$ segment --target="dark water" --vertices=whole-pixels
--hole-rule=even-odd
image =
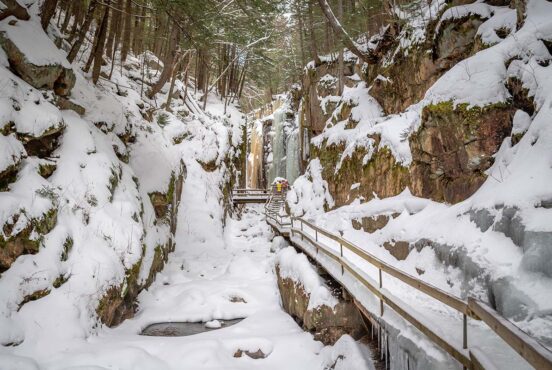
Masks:
[[[180,336],[187,336],[215,330],[231,326],[243,320],[241,317],[240,319],[226,320],[218,320],[223,325],[219,328],[206,328],[204,322],[168,322],[151,324],[142,331],[140,335],[153,336],[175,337]]]

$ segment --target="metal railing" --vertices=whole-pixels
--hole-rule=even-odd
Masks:
[[[295,242],[294,244],[303,250],[316,260],[320,251],[338,263],[341,267],[341,276],[345,271],[349,273],[380,300],[380,317],[384,313],[384,305],[389,307],[462,364],[464,368],[473,369],[484,369],[480,351],[468,349],[468,317],[474,319],[482,321],[534,368],[552,370],[552,352],[524,332],[485,303],[470,297],[467,302],[447,292],[408,274],[371,254],[352,243],[301,218],[295,217],[289,217],[291,225],[278,221],[282,219],[267,213],[267,217],[275,221],[280,229],[288,227],[292,242],[296,235],[300,236],[302,241],[307,240],[316,250],[316,254],[312,253]],[[383,290],[382,272],[395,278],[460,313],[463,317],[462,334],[462,348],[458,348],[455,344],[440,335],[426,325],[410,311],[395,297]],[[349,251],[378,269],[378,279],[377,286],[364,277],[352,263],[343,256],[344,249]],[[339,250],[335,250],[319,241],[319,234],[339,244]],[[334,276],[338,282],[340,276]]]

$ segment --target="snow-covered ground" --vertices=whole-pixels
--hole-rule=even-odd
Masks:
[[[322,369],[335,363],[339,355],[346,355],[337,362],[336,369],[364,368],[363,355],[359,345],[346,335],[332,347],[325,347],[297,325],[293,319],[282,310],[273,268],[275,254],[270,251],[272,232],[263,220],[262,207],[252,207],[245,210],[241,220],[229,219],[223,233],[220,223],[210,217],[206,208],[201,215],[190,211],[198,203],[195,188],[191,186],[184,191],[178,230],[176,251],[170,255],[168,264],[151,287],[139,295],[139,313],[115,329],[103,328],[98,334],[87,338],[37,343],[32,349],[28,348],[25,352],[15,349],[12,354],[31,355],[36,361],[0,354],[0,369],[38,369],[37,363],[44,369],[67,369],[71,368],[104,369],[243,369],[257,368],[268,369]],[[230,327],[185,337],[152,337],[139,335],[142,329],[153,322],[180,321],[203,321],[244,318],[240,323]],[[252,359],[247,356],[233,357],[238,349],[254,352],[260,349],[267,357],[263,359]],[[204,226],[199,229],[187,228],[192,224],[197,227],[196,219]],[[204,216],[212,222],[205,222]]]

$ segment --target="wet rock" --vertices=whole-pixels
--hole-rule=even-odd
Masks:
[[[385,227],[391,218],[396,218],[399,214],[395,213],[391,215],[384,215],[386,214],[378,215],[374,215],[370,217],[362,217],[360,222],[356,219],[352,219],[352,225],[354,229],[358,230],[362,229],[363,231],[368,233],[372,233]]]
[[[20,310],[22,306],[29,302],[37,300],[46,296],[50,293],[50,289],[43,289],[34,292],[24,297],[24,299],[20,302],[18,307],[18,311]]]
[[[414,195],[450,203],[456,203],[470,197],[482,184],[486,178],[484,171],[490,167],[494,160],[493,156],[497,151],[504,139],[510,135],[515,108],[507,104],[497,104],[481,108],[477,107],[468,109],[466,105],[453,106],[451,102],[444,102],[434,105],[426,106],[423,111],[422,118],[422,124],[419,130],[411,136],[409,140],[412,151],[413,161],[410,171],[411,177],[411,190]]]
[[[411,250],[410,243],[404,241],[400,241],[390,240],[392,241],[387,241],[383,243],[383,247],[390,252],[392,256],[394,256],[398,260],[405,260],[408,256]]]
[[[57,222],[57,209],[52,209],[38,219],[32,219],[28,221],[23,229],[13,234],[14,228],[19,219],[25,215],[17,214],[12,217],[11,222],[7,223],[2,226],[2,233],[0,233],[0,272],[7,271],[19,256],[26,254],[36,254],[39,250],[41,243],[42,236],[48,233],[53,229]]]
[[[56,106],[62,110],[72,110],[78,114],[82,116],[86,113],[86,109],[83,107],[64,97],[59,97],[56,101]]]
[[[39,137],[32,136],[23,134],[19,134],[18,137],[23,144],[28,155],[31,156],[36,156],[40,158],[46,158],[50,157],[52,153],[59,145],[59,140],[64,130],[65,126],[64,122],[52,127]]]
[[[150,193],[149,196],[155,212],[156,217],[160,219],[165,218],[168,214],[170,201],[169,200],[167,194],[156,192],[154,193]]]
[[[45,178],[49,178],[55,171],[57,167],[57,166],[54,162],[48,161],[39,164],[39,174],[43,177]]]
[[[68,96],[75,84],[76,78],[72,69],[65,67],[59,64],[37,65],[31,63],[19,48],[10,40],[5,32],[0,32],[0,45],[6,52],[10,66],[20,77],[32,86],[36,88],[53,90],[58,96]]]
[[[263,359],[267,357],[267,356],[260,348],[256,351],[243,350],[239,349],[234,353],[233,357],[237,358],[241,358],[244,354],[249,357],[253,359]]]
[[[363,148],[358,148],[346,158],[341,161],[341,156],[345,148],[341,145],[328,145],[324,144],[319,148],[312,146],[311,151],[314,157],[318,157],[322,165],[322,176],[328,183],[328,187],[337,207],[349,203],[353,200],[350,196],[352,184],[360,183],[358,194],[368,200],[374,198],[374,193],[383,198],[397,195],[410,185],[408,168],[398,164],[389,149],[383,148],[375,152],[370,158],[368,162],[364,164],[364,159],[368,152]],[[378,146],[379,137],[375,136],[374,147]],[[341,168],[336,172],[336,166],[341,162]]]
[[[198,160],[197,161],[202,167],[206,172],[211,172],[215,171],[218,167],[216,160],[211,161],[209,162],[205,162]]]
[[[353,302],[344,298],[338,294],[339,301],[334,308],[324,305],[309,309],[309,303],[310,295],[306,292],[301,284],[296,282],[290,278],[281,278],[278,265],[276,269],[278,285],[284,310],[289,314],[306,330],[312,332],[316,340],[320,341],[326,345],[333,345],[343,334],[348,334],[357,339],[361,338],[364,333],[364,326],[361,315]]]
[[[456,62],[469,56],[471,52],[479,26],[483,23],[483,19],[473,15],[464,19],[454,19],[445,21],[440,27],[435,48],[435,52],[437,56],[437,64],[439,69],[443,70],[451,68]]]
[[[512,96],[513,104],[516,108],[520,109],[527,113],[530,117],[534,114],[535,110],[535,105],[534,98],[529,94],[529,90],[523,87],[523,83],[518,78],[510,77],[507,81],[506,86],[508,90]]]
[[[15,164],[10,166],[4,170],[0,172],[0,191],[7,191],[10,183],[11,184],[16,180],[19,167],[19,162]]]

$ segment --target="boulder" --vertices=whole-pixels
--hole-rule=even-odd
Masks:
[[[18,74],[21,78],[35,88],[53,90],[58,96],[68,96],[76,82],[76,77],[72,69],[65,66],[60,63],[37,64],[30,61],[21,49],[12,40],[9,35],[5,30],[0,30],[0,45],[6,53],[10,66],[14,72]],[[20,27],[17,25],[8,27]],[[19,30],[14,30],[14,32],[19,32]],[[51,46],[55,49],[55,44]],[[17,22],[20,23],[28,23],[26,22]]]
[[[306,330],[313,333],[315,340],[319,340],[326,345],[333,345],[342,335],[347,334],[356,339],[360,339],[365,331],[363,320],[361,315],[353,301],[345,298],[346,294],[339,294],[334,290],[333,295],[338,299],[338,303],[333,307],[322,305],[314,307],[309,307],[310,295],[300,283],[290,278],[283,278],[280,273],[280,268],[276,266],[277,281],[282,301],[283,308],[289,314]]]

